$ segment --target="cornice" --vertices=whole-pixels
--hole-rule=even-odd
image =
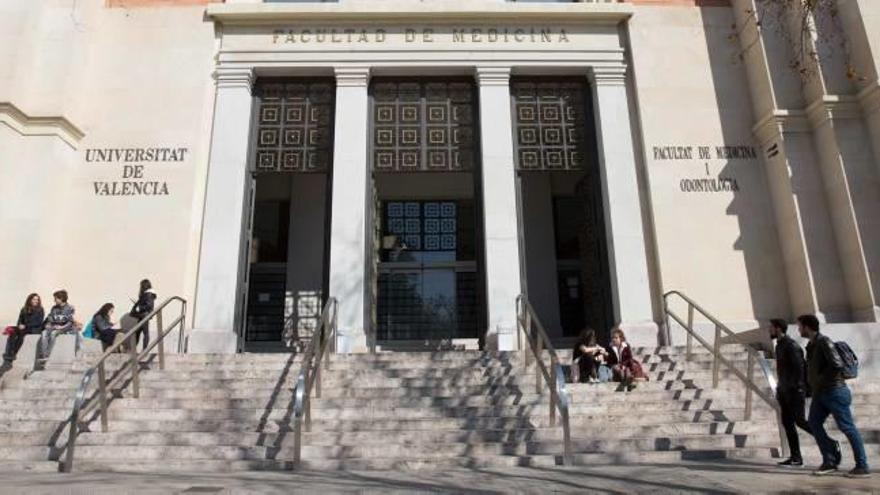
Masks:
[[[796,133],[811,132],[811,128],[809,120],[805,112],[800,110],[776,110],[764,116],[752,127],[752,131],[759,143],[763,146],[775,139],[777,139],[784,133]]]
[[[285,3],[221,4],[212,4],[206,7],[206,17],[216,22],[226,24],[267,24],[302,23],[315,21],[328,22],[423,22],[433,24],[461,21],[482,22],[514,21],[519,22],[549,22],[617,24],[630,18],[635,10],[631,4],[602,2],[597,1],[565,4],[552,4],[501,2],[497,3],[471,2],[427,2],[421,3],[379,0],[367,2],[305,4]]]
[[[63,116],[29,116],[12,103],[0,101],[0,122],[6,125],[19,134],[26,136],[56,136],[75,149],[77,148],[85,133]]]

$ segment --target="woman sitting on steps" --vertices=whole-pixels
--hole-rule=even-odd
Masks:
[[[633,355],[632,349],[627,342],[623,331],[619,328],[614,328],[611,333],[611,343],[607,349],[608,364],[612,369],[615,381],[622,382],[626,387],[630,391],[636,388],[636,381],[648,381],[648,376],[644,371],[641,364]]]

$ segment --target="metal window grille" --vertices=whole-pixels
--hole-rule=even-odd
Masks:
[[[255,147],[256,153],[254,168],[256,172],[328,172],[332,163],[334,96],[334,84],[329,81],[286,81],[258,83],[255,89],[257,104]]]

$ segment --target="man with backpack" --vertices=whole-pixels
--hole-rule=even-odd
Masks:
[[[829,437],[824,427],[824,423],[829,415],[833,416],[839,428],[847,438],[852,448],[856,464],[848,475],[852,477],[866,477],[870,475],[863,441],[854,422],[851,411],[852,395],[844,380],[855,377],[857,362],[847,346],[842,346],[847,352],[844,360],[837,345],[828,337],[820,333],[820,323],[814,315],[801,315],[797,319],[801,336],[809,340],[807,347],[807,380],[812,393],[812,400],[809,413],[808,423],[822,454],[822,465],[812,474],[821,476],[836,472],[841,461],[841,457],[836,442]]]

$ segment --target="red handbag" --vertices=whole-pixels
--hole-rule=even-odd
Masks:
[[[14,326],[6,326],[3,332],[3,335],[10,336],[11,336],[16,332],[17,328]]]

